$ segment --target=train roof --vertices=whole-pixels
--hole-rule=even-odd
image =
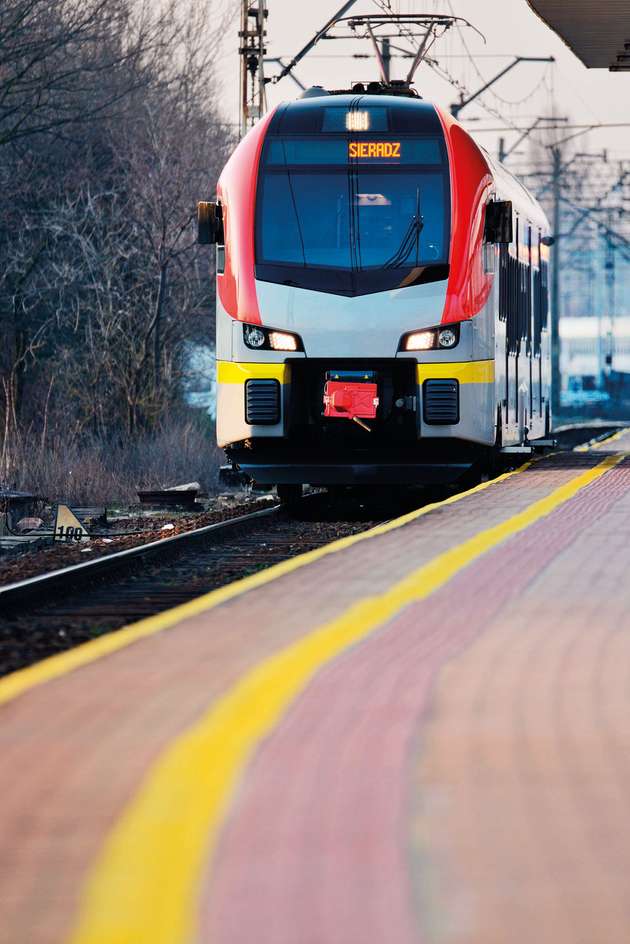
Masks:
[[[339,92],[331,94],[323,91],[314,95],[309,95],[280,105],[271,123],[270,133],[306,133],[331,132],[347,133],[345,121],[337,123],[324,115],[331,112],[366,111],[369,116],[369,126],[361,130],[377,132],[406,133],[441,133],[441,123],[434,105],[417,97],[380,94]]]
[[[547,234],[550,229],[548,220],[542,206],[536,198],[521,181],[504,165],[494,158],[480,145],[476,142],[488,164],[495,180],[497,193],[502,199],[511,199],[515,208],[527,216],[531,223],[538,225]]]

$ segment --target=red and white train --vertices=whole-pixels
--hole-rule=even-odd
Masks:
[[[276,484],[284,497],[295,497],[302,484],[426,483],[456,479],[468,471],[482,468],[499,448],[547,436],[550,425],[550,342],[547,282],[549,226],[541,207],[513,175],[492,159],[450,115],[406,90],[396,95],[389,89],[355,87],[349,94],[315,89],[267,114],[238,145],[220,176],[216,202],[199,204],[200,242],[217,242],[217,438],[233,464],[259,483]]]

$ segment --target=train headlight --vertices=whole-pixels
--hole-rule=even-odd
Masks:
[[[265,346],[266,338],[265,332],[259,327],[251,325],[244,325],[244,340],[246,345],[255,349],[261,348]]]
[[[298,351],[298,340],[295,335],[289,333],[276,331],[270,331],[268,336],[270,348],[277,351]]]
[[[250,348],[260,350],[268,350],[290,352],[300,352],[304,350],[301,338],[295,334],[261,326],[243,324],[243,337],[245,345]]]
[[[436,334],[434,330],[428,330],[415,332],[408,334],[404,340],[403,350],[410,351],[416,351],[429,350],[435,347]]]
[[[438,343],[441,348],[451,348],[456,345],[458,340],[456,332],[449,328],[438,331]]]
[[[412,352],[454,348],[458,344],[460,337],[460,327],[457,322],[447,327],[436,327],[410,332],[402,337],[399,346],[399,351]]]

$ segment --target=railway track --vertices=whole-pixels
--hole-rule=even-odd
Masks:
[[[290,515],[279,506],[244,515],[12,584],[0,588],[0,676],[110,631],[175,606],[296,555],[366,529],[419,506],[444,497],[444,490],[426,489],[420,492],[402,492],[365,503],[358,497],[334,500],[319,492],[302,500],[298,514]],[[604,439],[614,427],[572,427],[559,431],[560,448],[567,449],[594,438]]]
[[[67,568],[0,588],[0,674],[5,674],[110,631],[175,606],[286,559],[360,531],[418,506],[418,499],[389,500],[367,506],[357,499],[342,504],[321,493],[303,498],[298,514],[290,515],[279,506],[255,512]],[[422,504],[439,497],[435,490],[424,494]]]

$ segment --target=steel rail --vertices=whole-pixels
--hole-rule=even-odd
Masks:
[[[263,518],[277,515],[282,509],[281,504],[272,507],[230,518],[195,529],[101,556],[97,558],[71,565],[0,587],[0,612],[9,605],[12,607],[17,603],[33,599],[77,584],[86,582],[110,571],[116,570],[131,561],[152,557],[219,532],[223,533],[233,528]],[[305,496],[301,501],[308,501],[311,496]]]
[[[128,563],[157,556],[210,535],[227,532],[231,529],[268,517],[275,517],[283,510],[283,506],[279,504],[272,507],[227,519],[195,529],[101,556],[94,559],[51,571],[0,587],[0,613],[10,607],[12,611],[17,603],[26,601],[30,603],[65,588],[83,584],[104,574],[118,569]],[[616,430],[630,424],[613,420],[608,422],[594,420],[588,423],[565,424],[553,431],[561,435],[580,429],[592,430],[601,425]],[[301,503],[311,502],[321,497],[321,493],[316,492],[302,496]],[[590,442],[606,440],[611,432],[604,432],[594,437]]]

